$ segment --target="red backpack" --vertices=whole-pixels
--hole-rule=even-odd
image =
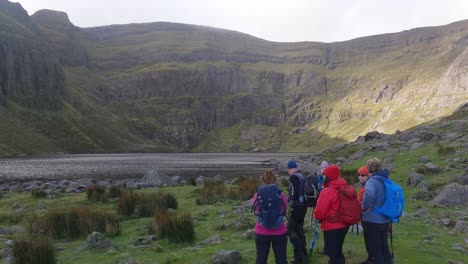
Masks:
[[[338,192],[339,198],[340,203],[336,214],[327,217],[327,220],[331,222],[340,222],[347,226],[356,224],[361,220],[361,216],[362,210],[360,205],[357,199],[357,194],[355,188],[349,185],[344,185],[336,188]]]

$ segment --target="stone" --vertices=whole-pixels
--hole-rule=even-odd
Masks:
[[[242,239],[247,240],[255,238],[255,229],[248,229],[241,237]]]
[[[217,244],[221,243],[221,239],[220,234],[216,234],[200,242],[200,244]]]
[[[455,224],[454,229],[453,227],[452,232],[458,233],[462,233],[466,230],[465,229],[468,225],[468,223],[466,221],[462,220],[458,220]]]
[[[432,160],[428,157],[424,155],[420,157],[419,158],[419,162],[425,164],[431,161]]]
[[[235,250],[220,250],[213,255],[211,259],[211,263],[214,264],[239,264],[241,260],[241,256],[239,252]]]
[[[421,142],[417,142],[419,143],[415,143],[411,145],[411,149],[414,150],[418,149],[419,148],[425,144]]]
[[[443,189],[435,198],[432,202],[434,205],[445,206],[468,206],[468,185],[460,185],[456,183],[451,183],[453,184],[446,185]]]
[[[156,186],[158,187],[170,185],[172,183],[171,178],[170,178],[164,174],[164,172],[157,170],[149,170],[140,181],[142,184],[152,186]]]
[[[442,171],[440,167],[439,166],[434,164],[430,162],[424,165],[425,169],[426,172],[431,173],[438,173]]]
[[[106,249],[115,248],[115,247],[112,242],[105,237],[102,233],[97,232],[93,232],[87,236],[87,239],[84,245],[83,244],[84,248],[102,249]]]
[[[422,174],[412,172],[408,174],[408,177],[405,183],[406,186],[416,187],[419,183],[421,183],[424,177],[424,175]]]

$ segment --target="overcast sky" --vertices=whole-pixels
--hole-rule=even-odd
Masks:
[[[442,25],[461,20],[468,19],[468,0],[9,0],[21,3],[30,15],[41,9],[50,9],[66,12],[74,25],[81,27],[89,27],[105,25],[165,21],[194,24],[234,30],[272,41],[315,41],[326,42],[341,41],[364,36],[401,31],[417,27]]]

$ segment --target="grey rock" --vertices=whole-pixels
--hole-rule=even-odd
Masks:
[[[94,233],[89,234],[87,238],[87,240],[84,245],[84,248],[103,249],[106,249],[115,248],[115,247],[112,242],[105,237],[102,233],[96,232],[92,232]]]
[[[424,155],[419,158],[419,162],[425,164],[431,161],[430,158]]]
[[[235,250],[220,250],[213,255],[211,259],[211,263],[214,264],[239,264],[241,260],[241,256],[239,252]]]
[[[350,160],[356,160],[360,159],[364,156],[366,152],[363,150],[359,150],[355,152],[350,158]]]
[[[433,201],[432,203],[435,205],[444,206],[464,206],[468,205],[468,185],[460,185],[456,183],[451,183],[453,184],[446,185],[443,189],[436,197]]]
[[[423,181],[424,175],[418,173],[412,172],[408,174],[408,177],[405,183],[407,187],[408,186],[415,187]]]
[[[457,183],[458,183],[462,185],[468,185],[468,174],[463,175],[457,176],[457,181],[456,179]]]
[[[211,179],[207,177],[203,176],[198,176],[200,177],[197,177],[195,181],[196,183],[196,185],[200,185],[207,181],[210,181]]]
[[[166,176],[164,172],[157,170],[149,170],[140,181],[142,184],[152,186],[157,186],[157,187],[170,185],[172,182],[170,177]]]
[[[411,149],[414,150],[418,149],[419,148],[425,144],[421,142],[417,143],[415,143],[411,145]]]
[[[200,242],[200,244],[217,244],[221,243],[221,239],[220,234],[216,234]]]
[[[442,171],[440,167],[430,162],[424,165],[425,169],[426,172],[433,173],[438,173]]]
[[[415,143],[419,143],[420,142],[420,138],[419,137],[417,138],[413,138],[407,141],[408,144],[411,145]]]
[[[460,233],[464,232],[466,227],[467,227],[468,223],[466,221],[462,220],[458,220],[455,224],[454,229],[453,227],[452,232],[459,233]]]
[[[452,222],[453,221],[449,218],[443,218],[442,220],[441,218],[441,223],[446,226],[450,225]]]
[[[245,240],[252,239],[255,237],[255,229],[249,229],[240,237]]]

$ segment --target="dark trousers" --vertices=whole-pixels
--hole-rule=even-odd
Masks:
[[[327,251],[327,254],[329,258],[329,264],[345,264],[345,258],[343,254],[342,248],[346,234],[347,234],[349,227],[344,228],[329,230],[324,231],[324,237],[325,247]]]
[[[272,246],[273,250],[275,256],[276,264],[287,264],[287,238],[286,234],[280,235],[265,235],[255,234],[255,240],[257,253],[256,260],[256,264],[266,264],[269,255],[270,245]]]
[[[388,233],[389,223],[380,224],[363,221],[362,223],[366,248],[368,252],[368,256],[374,260],[373,264],[393,264],[393,260],[391,256],[388,244]]]
[[[290,241],[293,246],[294,250],[294,260],[299,261],[305,259],[307,254],[306,247],[306,239],[303,226],[304,226],[304,219],[307,211],[307,207],[300,205],[292,209],[289,215],[287,227]]]

